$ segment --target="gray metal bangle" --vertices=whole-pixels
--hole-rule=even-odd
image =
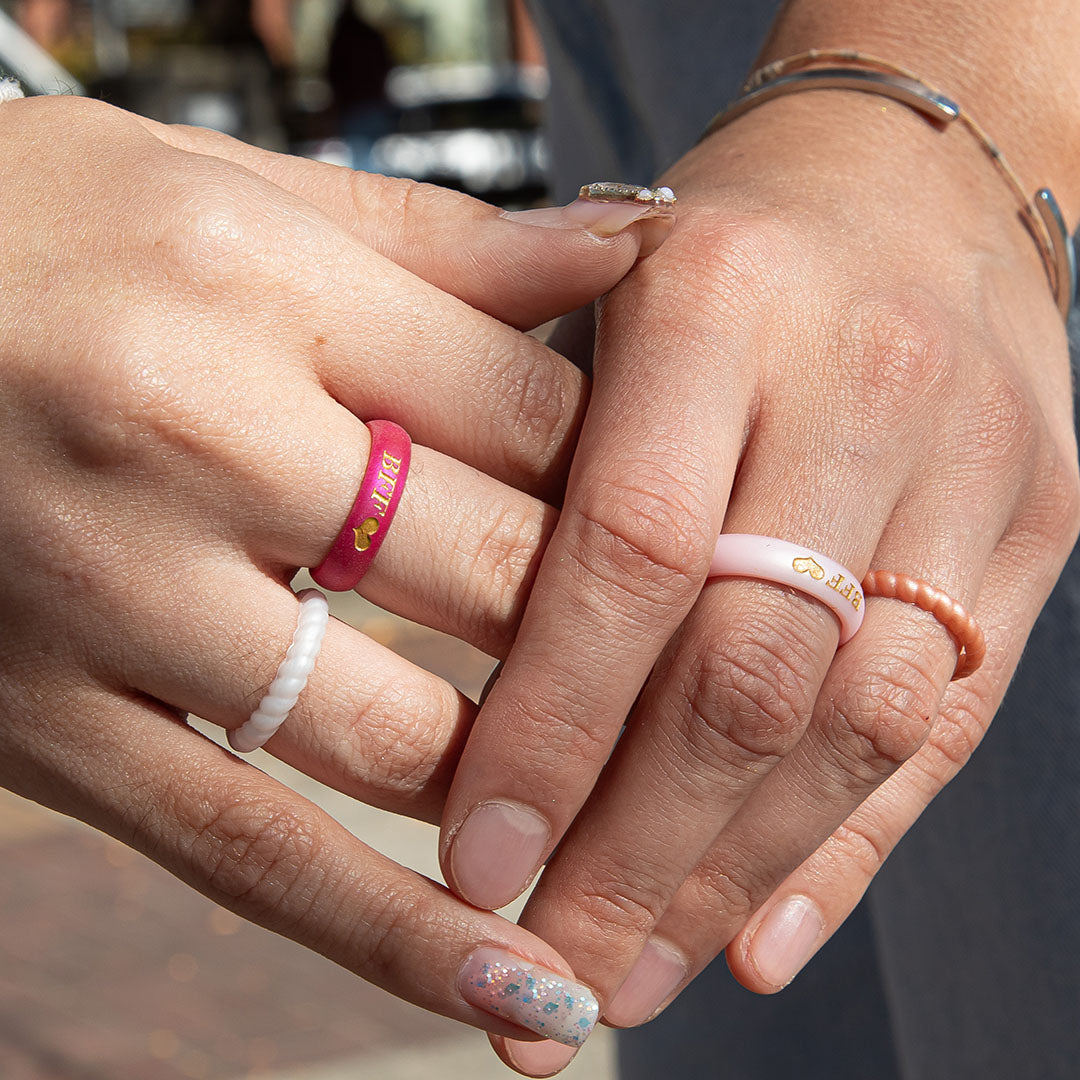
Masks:
[[[769,77],[751,76],[746,92],[712,120],[706,129],[703,139],[762,103],[791,93],[815,89],[843,89],[860,91],[888,97],[914,109],[932,121],[946,125],[959,119],[978,139],[1022,202],[1023,218],[1039,248],[1059,311],[1066,319],[1076,296],[1077,282],[1076,252],[1058,205],[1049,187],[1040,188],[1030,200],[998,148],[980,127],[953,100],[910,76],[866,67],[845,66],[841,67],[817,67]]]

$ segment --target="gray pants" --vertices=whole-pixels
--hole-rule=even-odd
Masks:
[[[1003,707],[974,758],[901,843],[857,910],[787,991],[763,998],[739,988],[719,960],[655,1022],[622,1036],[620,1063],[623,1080],[655,1080],[667,1076],[757,1080],[1076,1080],[1080,1075],[1080,675],[1080,554],[1075,553],[1040,619]],[[536,0],[553,72],[552,124],[559,193],[566,197],[583,182],[608,178],[647,183],[691,144],[714,111],[733,96],[774,13],[771,0]],[[1074,369],[1080,352],[1080,317],[1074,309],[1071,329]]]

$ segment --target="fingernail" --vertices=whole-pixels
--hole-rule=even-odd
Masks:
[[[539,867],[550,838],[550,827],[545,819],[529,808],[505,801],[481,803],[471,811],[453,839],[450,851],[450,870],[456,890],[465,900],[478,907],[494,910],[511,902],[526,888]]]
[[[816,903],[807,896],[791,896],[771,909],[754,933],[748,951],[748,959],[762,979],[770,985],[781,988],[790,983],[814,953],[825,931],[825,920]]]
[[[653,250],[664,237],[674,219],[673,212],[675,197],[670,188],[649,189],[634,185],[605,183],[588,185],[582,188],[582,196],[566,206],[506,212],[502,215],[513,222],[551,228],[584,229],[604,239],[617,235],[635,222],[647,218],[664,220],[668,223],[665,231],[654,231],[649,241]]]
[[[542,1078],[554,1076],[568,1065],[577,1054],[578,1047],[563,1045],[549,1040],[538,1042],[524,1042],[508,1039],[504,1040],[507,1054],[515,1068],[533,1077]]]
[[[482,708],[501,674],[506,661],[499,661],[496,665],[485,684],[480,695],[477,704]]]
[[[665,241],[675,226],[675,217],[671,214],[662,214],[640,222],[640,229],[641,241],[638,256],[639,260],[646,258],[655,252]]]
[[[652,1017],[686,978],[689,972],[689,965],[680,952],[655,937],[647,942],[638,959],[605,1011],[605,1021],[619,1027],[629,1027],[644,1023]]]
[[[592,1031],[598,1018],[598,1004],[594,995],[583,985],[501,949],[480,947],[469,956],[459,973],[459,988],[465,1000],[477,1008],[509,1020],[546,1038],[568,1046],[579,1047]]]

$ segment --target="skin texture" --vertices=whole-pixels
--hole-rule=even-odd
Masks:
[[[631,727],[525,915],[525,924],[559,949],[608,1005],[653,930],[686,969],[665,999],[722,947],[747,986],[772,991],[750,949],[762,918],[788,895],[809,896],[823,913],[814,948],[844,918],[887,851],[981,738],[1077,528],[1077,483],[1062,332],[1031,242],[978,148],[948,145],[902,108],[837,94],[835,102],[779,101],[719,134],[670,173],[685,211],[669,243],[614,290],[600,317],[595,388],[559,529],[539,574],[520,639],[472,742],[444,819],[452,839],[469,807],[492,797],[528,802],[553,816],[549,851],[587,797],[626,714]],[[371,181],[367,192],[321,168],[268,157],[205,134],[161,130],[81,102],[50,124],[35,113],[57,103],[22,103],[0,117],[26,189],[3,216],[5,272],[28,301],[2,316],[7,441],[23,450],[12,475],[21,499],[1,538],[23,574],[5,579],[4,782],[122,837],[230,907],[299,939],[416,1003],[500,1031],[461,1001],[452,980],[469,948],[494,941],[566,973],[551,947],[387,864],[301,802],[181,726],[175,709],[200,711],[228,727],[240,723],[270,678],[292,627],[291,568],[316,561],[347,511],[367,448],[354,414],[397,418],[428,451],[365,592],[504,655],[554,514],[585,403],[584,381],[541,349],[417,283],[413,273],[500,320],[524,327],[603,293],[634,262],[636,239],[620,238],[606,256],[581,233],[486,240],[484,211],[456,203],[477,243],[459,260],[461,224],[432,192]],[[450,688],[338,627],[300,707],[270,748],[318,777],[382,806],[436,816],[473,712]],[[836,625],[809,600],[734,580],[701,587],[712,540],[721,528],[798,537],[853,567],[887,566],[931,580],[976,612],[991,638],[988,664],[970,683],[948,686],[953,646],[926,614],[881,600],[858,639],[834,660]],[[445,557],[444,521],[467,521]],[[296,389],[289,416],[280,407],[283,380]],[[527,1072],[520,1048],[499,1047]]]
[[[1003,694],[1031,626],[1078,533],[1078,480],[1065,335],[1034,244],[1019,220],[1015,201],[979,146],[963,132],[940,133],[902,105],[840,91],[793,96],[756,109],[690,153],[663,177],[680,195],[679,227],[664,249],[628,277],[601,306],[595,345],[595,383],[560,520],[545,555],[514,647],[470,737],[443,816],[443,866],[454,889],[479,903],[504,903],[557,846],[521,921],[567,955],[615,1025],[642,1023],[722,949],[743,984],[763,994],[781,989],[848,914],[893,845],[977,746]],[[1000,141],[1031,187],[1052,184],[1071,224],[1077,219],[1077,34],[1064,32],[1064,5],[970,5],[790,3],[763,58],[829,45],[858,47],[907,65],[956,96]],[[756,582],[725,580],[701,586],[719,530],[780,536],[828,553],[860,575],[874,567],[929,580],[975,613],[988,636],[988,660],[973,678],[950,684],[956,654],[947,632],[929,615],[896,600],[869,600],[863,630],[839,653],[834,617],[806,597]],[[538,851],[484,836],[493,861],[518,860],[496,883],[454,852],[474,807],[496,802],[541,816],[549,827]],[[620,1000],[616,994],[650,939],[668,957],[665,980]],[[499,1053],[522,1072],[545,1076],[566,1061],[564,1052],[495,1043]],[[784,922],[794,935],[783,950],[774,931]]]
[[[395,525],[366,584],[370,595],[499,655],[506,653],[536,556],[556,515],[541,499],[560,492],[588,387],[571,364],[519,330],[590,301],[618,280],[640,255],[637,227],[603,240],[584,228],[523,226],[464,196],[262,153],[204,131],[164,128],[91,101],[37,98],[0,107],[5,156],[0,213],[0,272],[9,300],[0,312],[0,438],[5,448],[5,509],[0,525],[0,783],[117,836],[236,913],[282,932],[418,1005],[503,1033],[521,1030],[466,1003],[456,973],[475,947],[497,947],[566,976],[570,967],[540,939],[386,860],[306,801],[186,726],[187,711],[232,729],[246,720],[272,678],[296,626],[296,601],[288,585],[297,567],[317,564],[344,521],[366,463],[370,437],[359,417],[385,417],[403,424],[415,440],[412,470]],[[450,686],[333,620],[303,699],[267,748],[326,783],[388,809],[434,820],[475,707]]]

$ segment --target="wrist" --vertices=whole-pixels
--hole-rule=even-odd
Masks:
[[[1022,221],[1014,197],[976,141],[963,132],[940,131],[908,106],[863,93],[834,90],[803,93],[766,102],[709,137],[664,177],[679,193],[684,234],[711,233],[707,225],[696,229],[692,217],[700,210],[706,219],[720,206],[723,218],[783,222],[805,238],[811,249],[825,250],[836,267],[864,265],[873,276],[891,280],[887,265],[910,275],[912,285],[951,291],[985,280],[984,269],[1007,275],[1009,286],[1036,311],[1043,305],[1052,319],[1055,306],[1039,250]]]
[[[816,2],[792,0],[775,26],[759,62],[766,63],[813,48],[852,48],[875,55],[915,71],[921,80],[948,95],[983,126],[1016,169],[1029,194],[1044,185],[1052,188],[1072,229],[1080,218],[1080,35],[1062,17],[1062,5],[1054,0],[987,0],[977,5],[958,0],[855,0]]]

